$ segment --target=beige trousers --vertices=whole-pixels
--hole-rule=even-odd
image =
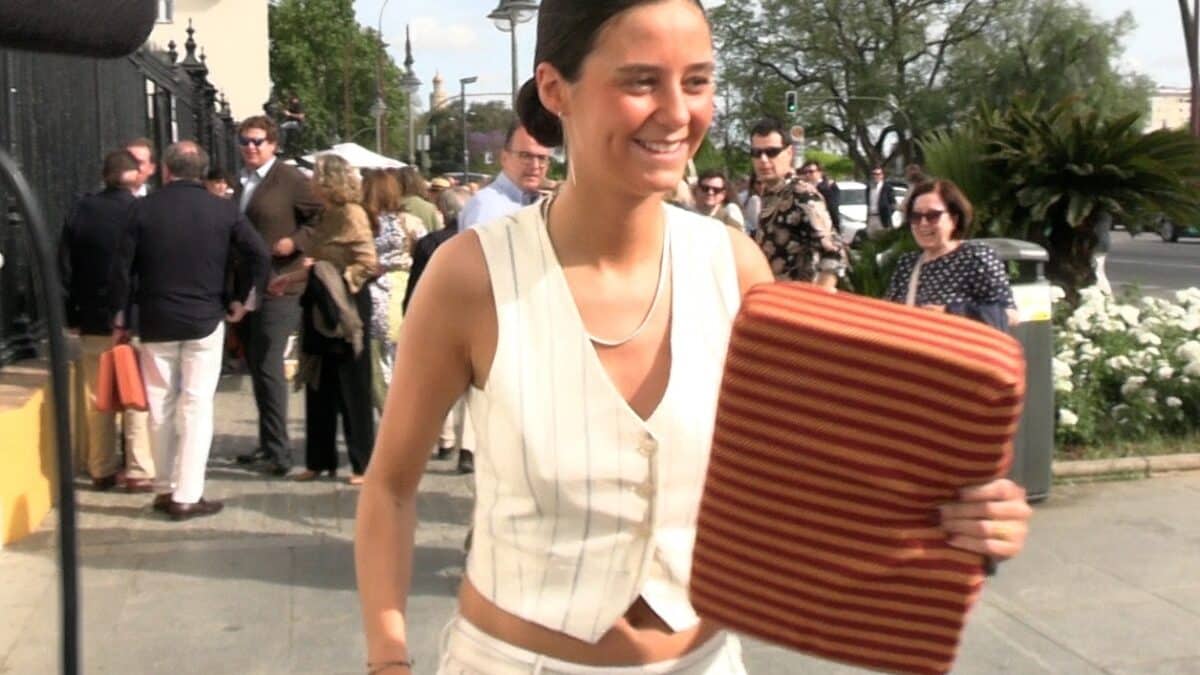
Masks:
[[[120,415],[98,411],[95,407],[95,391],[100,355],[112,346],[112,338],[107,336],[81,335],[80,340],[81,352],[79,385],[82,389],[84,407],[78,432],[80,439],[80,455],[89,475],[94,478],[104,478],[117,473],[121,466],[117,445],[119,426],[124,430],[126,455],[125,468],[127,478],[150,479],[154,478],[154,463],[150,448],[147,412],[128,411]]]

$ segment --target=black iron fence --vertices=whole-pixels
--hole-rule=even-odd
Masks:
[[[145,49],[125,58],[107,60],[40,54],[0,49],[0,145],[17,159],[44,206],[51,228],[59,228],[77,195],[100,188],[99,166],[104,154],[132,138],[145,137],[155,145],[157,157],[172,142],[186,138],[198,141],[211,153],[214,165],[232,171],[237,163],[236,128],[226,101],[218,100],[216,87],[210,82],[202,53],[198,58],[193,29],[189,28],[184,57],[180,60],[174,41],[163,54]],[[39,343],[45,338],[44,302],[61,300],[38,297],[30,249],[21,215],[12,197],[0,190],[0,206],[6,214],[0,225],[0,366],[37,355]]]

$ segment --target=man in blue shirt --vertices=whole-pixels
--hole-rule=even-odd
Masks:
[[[510,214],[536,201],[541,195],[538,191],[544,180],[550,163],[551,151],[532,138],[518,122],[514,122],[508,131],[500,157],[501,171],[489,185],[478,192],[466,205],[460,217],[459,227],[460,231]]]

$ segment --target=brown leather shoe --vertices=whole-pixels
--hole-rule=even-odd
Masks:
[[[223,509],[223,503],[219,501],[207,501],[202,498],[194,504],[186,504],[170,501],[167,507],[167,512],[172,520],[179,521],[216,514]]]
[[[120,473],[115,473],[111,475],[98,478],[93,478],[91,482],[94,489],[98,491],[107,491],[117,486]]]
[[[144,478],[126,478],[123,483],[122,486],[125,491],[131,493],[148,493],[153,492],[153,480]]]
[[[156,495],[152,503],[153,510],[164,513],[168,513],[168,508],[172,501],[172,493],[164,493]]]

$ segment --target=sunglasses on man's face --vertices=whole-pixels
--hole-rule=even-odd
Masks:
[[[696,186],[699,192],[710,195],[715,195],[723,193],[726,189],[721,186],[708,185],[703,184]]]
[[[268,138],[258,138],[238,137],[238,144],[243,147],[249,146],[260,147],[267,142]]]
[[[772,159],[776,158],[787,149],[784,145],[777,147],[750,148],[750,156],[754,159],[765,157]]]

